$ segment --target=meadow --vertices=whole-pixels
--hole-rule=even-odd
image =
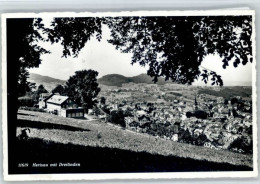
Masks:
[[[114,125],[96,120],[79,119],[65,118],[54,115],[38,112],[19,110],[18,115],[18,120],[17,137],[23,128],[30,128],[30,138],[27,140],[18,140],[16,148],[19,152],[16,158],[14,166],[21,162],[26,162],[30,163],[35,162],[77,162],[81,163],[81,167],[75,167],[54,168],[43,170],[47,168],[33,168],[37,172],[94,172],[127,172],[180,171],[223,171],[252,170],[252,155],[248,155],[230,152],[226,150],[214,150],[207,148],[181,143],[154,137],[149,135],[133,132]],[[30,168],[17,168],[14,172],[31,172]]]

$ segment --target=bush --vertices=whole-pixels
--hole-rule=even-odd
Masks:
[[[204,134],[200,134],[197,139],[196,142],[197,145],[202,146],[203,146],[206,141],[207,143],[207,136]]]
[[[245,153],[253,153],[253,142],[252,140],[248,141],[249,140],[245,137],[241,136],[242,137],[239,137],[233,141],[230,145],[228,149],[231,150],[241,150]]]
[[[18,99],[19,105],[20,106],[22,106],[33,107],[35,103],[33,99],[31,98],[20,98]]]
[[[196,118],[203,119],[207,119],[208,115],[207,112],[199,110],[195,112],[194,115]]]
[[[108,118],[108,122],[109,121],[112,123],[117,124],[123,127],[127,127],[126,126],[124,119],[125,116],[123,111],[120,109],[117,111],[112,111]]]
[[[21,110],[25,110],[39,112],[46,112],[42,109],[37,108],[35,107],[31,107],[24,106],[20,107]]]
[[[189,118],[193,116],[193,113],[191,112],[186,112],[186,117]]]
[[[186,112],[186,114],[187,118],[194,117],[198,118],[199,119],[207,119],[208,115],[208,113],[204,111],[200,110],[195,111],[194,113],[190,112]]]

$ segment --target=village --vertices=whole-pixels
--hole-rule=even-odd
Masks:
[[[231,99],[227,99],[197,92],[204,87],[199,87],[170,84],[159,85],[155,84],[141,84],[128,83],[121,86],[123,87],[112,87],[101,85],[101,91],[98,97],[98,104],[87,112],[67,96],[50,93],[41,93],[39,99],[38,108],[45,112],[68,118],[90,118],[99,119],[103,122],[117,124],[128,130],[178,142],[207,147],[213,149],[228,149],[235,152],[244,153],[252,153],[252,104],[249,97],[243,98],[240,96],[236,96]],[[218,86],[213,89],[219,91]],[[116,118],[112,117],[117,114]]]
[[[165,84],[166,85],[142,84],[126,84],[119,88],[103,90],[100,95],[106,98],[105,109],[109,109],[109,112],[121,110],[127,112],[124,118],[125,128],[134,131],[148,134],[165,139],[207,147],[214,149],[229,149],[236,152],[247,153],[252,151],[252,105],[249,99],[238,96],[228,100],[221,97],[216,97],[205,94],[197,94],[199,87]],[[239,146],[234,146],[237,139],[244,145]],[[215,90],[217,91],[220,89],[216,87]],[[99,105],[104,108],[104,104]]]

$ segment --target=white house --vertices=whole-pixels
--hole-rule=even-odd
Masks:
[[[60,116],[67,117],[84,117],[84,109],[80,107],[71,99],[67,96],[54,95],[46,101],[46,109],[50,112],[52,112]]]

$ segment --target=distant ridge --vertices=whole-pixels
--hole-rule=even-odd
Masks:
[[[28,81],[36,84],[36,86],[38,86],[42,84],[45,88],[47,90],[50,92],[59,84],[63,85],[67,82],[64,80],[62,80],[54,78],[47,76],[45,76],[33,73],[30,73],[30,77],[29,77]]]
[[[115,86],[120,87],[125,83],[131,83],[129,82],[136,83],[140,83],[153,84],[153,78],[149,76],[146,74],[142,74],[132,77],[126,77],[122,75],[116,74],[108,74],[98,79],[98,83],[104,85],[111,86]],[[54,78],[48,76],[44,76],[39,74],[31,73],[29,78],[28,81],[31,82],[36,83],[36,86],[38,86],[42,84],[48,91],[50,91],[55,88],[58,84],[64,85],[67,82],[64,80],[62,80]],[[162,78],[159,78],[157,84],[164,85],[162,84],[170,83],[170,81],[166,81]]]
[[[39,74],[31,73],[30,76],[29,80],[31,80],[39,82],[45,82],[43,83],[50,82],[62,83],[66,82],[66,81],[54,78],[48,76],[44,76]]]
[[[122,75],[118,74],[108,74],[98,79],[98,83],[103,85],[110,86],[115,86],[120,87],[125,83],[130,83],[130,82],[134,83],[138,83],[155,84],[152,80],[154,79],[146,74],[141,74],[136,76],[130,77],[126,77]],[[29,78],[28,81],[31,82],[36,83],[36,86],[39,86],[41,84],[49,91],[50,91],[55,88],[58,84],[65,85],[66,81],[54,78],[33,73],[31,73]],[[252,82],[246,82],[237,81],[233,82],[229,81],[224,81],[224,85],[225,87],[232,86],[252,86]],[[166,81],[161,76],[156,84],[157,84],[161,85],[169,83],[174,84],[176,83],[170,81]]]
[[[104,76],[99,79],[98,78],[98,83],[101,84],[109,86],[116,86],[121,87],[123,83],[131,83],[129,82],[136,83],[140,83],[153,84],[153,78],[149,76],[146,74],[142,74],[132,77],[126,77],[122,75],[116,74],[109,74]],[[164,85],[162,84],[170,83],[170,81],[166,81],[162,78],[159,78],[157,84]]]

